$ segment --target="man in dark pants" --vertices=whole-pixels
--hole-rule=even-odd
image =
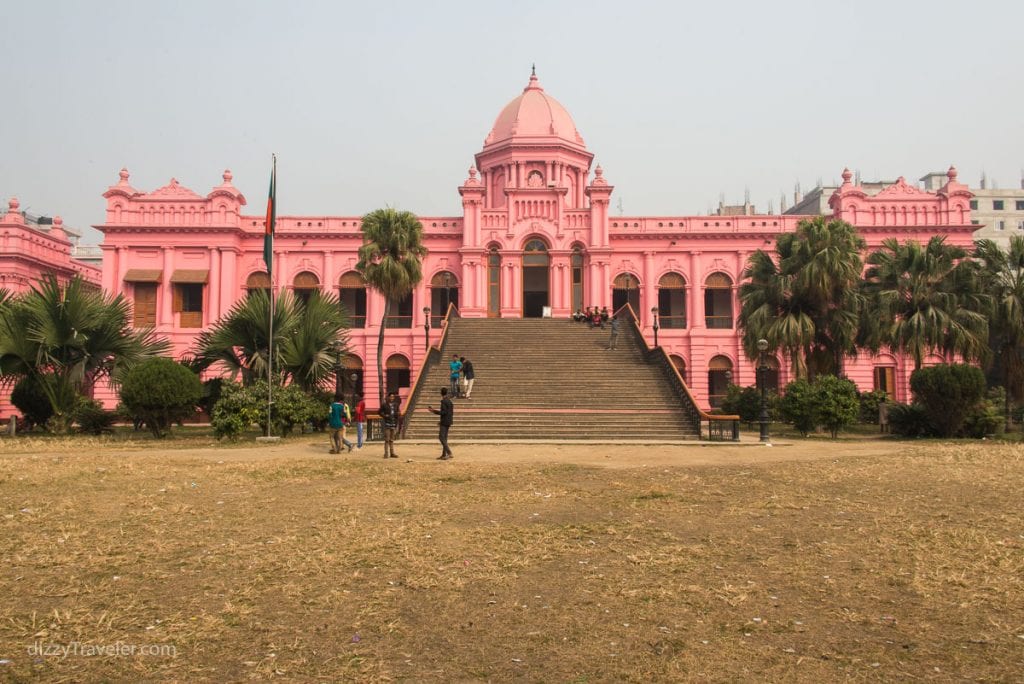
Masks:
[[[452,452],[448,444],[448,432],[453,423],[453,404],[448,395],[448,388],[440,388],[441,400],[440,409],[434,409],[431,405],[427,407],[430,412],[439,415],[439,440],[442,446],[442,454],[437,460],[448,460],[452,458]]]
[[[397,399],[395,392],[389,392],[385,404],[380,407],[379,413],[382,423],[384,442],[384,458],[399,458],[394,450],[394,441],[398,427],[398,423],[400,415],[400,405]]]

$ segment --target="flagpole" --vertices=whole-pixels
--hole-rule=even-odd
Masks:
[[[273,323],[275,312],[274,276],[273,261],[273,246],[276,218],[276,154],[272,154],[272,172],[268,200],[264,256],[270,281],[270,297],[268,331],[268,392],[266,437],[271,437],[271,429],[273,374]]]

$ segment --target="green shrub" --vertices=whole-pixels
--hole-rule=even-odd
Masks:
[[[74,420],[77,424],[79,432],[87,434],[97,435],[112,432],[113,425],[118,416],[115,412],[105,410],[101,403],[95,400],[82,397],[74,411]]]
[[[967,414],[962,427],[962,435],[966,437],[979,438],[1001,435],[1005,432],[1005,419],[1001,405],[987,399],[980,402]]]
[[[10,399],[12,404],[19,410],[23,418],[24,430],[31,430],[33,426],[44,426],[53,414],[53,410],[49,400],[35,378],[31,376],[26,376],[17,382],[12,391]]]
[[[805,379],[798,379],[789,383],[785,388],[780,407],[783,419],[791,423],[804,437],[818,426],[818,397],[814,387]]]
[[[213,408],[220,398],[225,381],[221,378],[212,378],[202,383],[203,393],[197,405],[209,416],[212,416]]]
[[[911,374],[910,383],[916,402],[923,406],[937,435],[943,437],[953,436],[959,434],[968,415],[974,410],[984,396],[986,389],[984,374],[976,367],[963,364],[941,364],[932,367],[918,369]]]
[[[905,437],[924,437],[934,435],[935,431],[925,407],[919,403],[907,404],[892,401],[888,415],[890,428],[893,434]]]
[[[856,386],[852,381],[832,375],[825,375],[817,378],[813,386],[814,392],[817,398],[817,414],[819,424],[828,429],[833,439],[837,437],[839,431],[856,422],[860,411],[860,406]]]
[[[221,396],[214,406],[211,415],[211,425],[217,438],[237,439],[243,432],[259,421],[266,409],[266,393],[262,398],[262,405],[259,397],[248,388],[236,383],[224,383],[221,387]]]
[[[172,424],[193,415],[202,394],[202,384],[197,375],[188,368],[168,358],[154,357],[143,362],[126,373],[121,388],[121,399],[128,414],[145,423],[155,437],[160,438],[168,433]]]
[[[314,420],[327,414],[329,410],[329,405],[323,407],[296,384],[275,388],[273,409],[271,415],[278,433],[284,435],[291,433],[297,425],[302,433]],[[262,424],[265,428],[265,416]]]
[[[883,401],[889,402],[890,400],[886,392],[877,390],[859,393],[859,419],[861,423],[879,424],[879,404]]]
[[[722,402],[721,409],[723,414],[739,415],[741,421],[752,424],[759,420],[760,410],[760,394],[755,386],[742,387],[735,385],[729,385],[726,396]]]

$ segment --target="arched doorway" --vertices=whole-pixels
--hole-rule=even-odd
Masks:
[[[685,329],[687,324],[686,309],[686,285],[685,280],[681,274],[673,272],[668,272],[660,278],[658,288],[658,305],[661,327],[667,329]]]
[[[583,277],[584,263],[584,259],[581,247],[575,244],[571,258],[571,283],[572,287],[571,298],[571,310],[574,312],[583,310],[584,306],[584,282]]]
[[[395,354],[386,359],[386,389],[387,393],[394,392],[399,395],[401,389],[408,389],[410,386],[410,364],[407,358],[399,354]]]
[[[612,311],[616,312],[628,303],[632,307],[634,314],[639,315],[641,311],[640,304],[640,281],[638,277],[630,273],[626,272],[616,276],[613,282],[612,299]]]
[[[365,328],[366,322],[367,291],[365,281],[357,271],[348,271],[339,278],[339,296],[340,302],[348,316],[351,328]]]
[[[728,387],[732,382],[732,370],[733,366],[731,360],[727,357],[718,355],[710,359],[708,367],[708,395],[709,405],[713,408],[718,408],[727,396]]]
[[[496,246],[492,246],[489,251],[487,262],[487,316],[493,318],[500,317],[501,285],[501,257]]]
[[[717,272],[709,275],[705,282],[705,324],[708,329],[733,329],[732,290],[732,280],[726,273]]]
[[[293,291],[296,298],[306,304],[314,292],[319,290],[320,284],[318,277],[310,271],[303,271],[296,275],[293,282]]]
[[[541,239],[531,239],[525,245],[522,258],[523,318],[535,318],[542,317],[544,308],[549,306],[549,258],[547,247]]]
[[[459,285],[458,280],[454,274],[448,271],[440,271],[431,280],[431,324],[434,328],[439,327],[450,306],[459,307]]]

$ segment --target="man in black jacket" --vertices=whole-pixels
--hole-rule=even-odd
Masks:
[[[440,389],[441,399],[440,409],[434,409],[431,405],[427,407],[430,412],[439,415],[439,440],[442,446],[442,454],[437,460],[448,460],[452,458],[452,452],[448,444],[448,432],[453,423],[453,413],[454,411],[452,402],[448,397],[448,388],[443,387]]]

